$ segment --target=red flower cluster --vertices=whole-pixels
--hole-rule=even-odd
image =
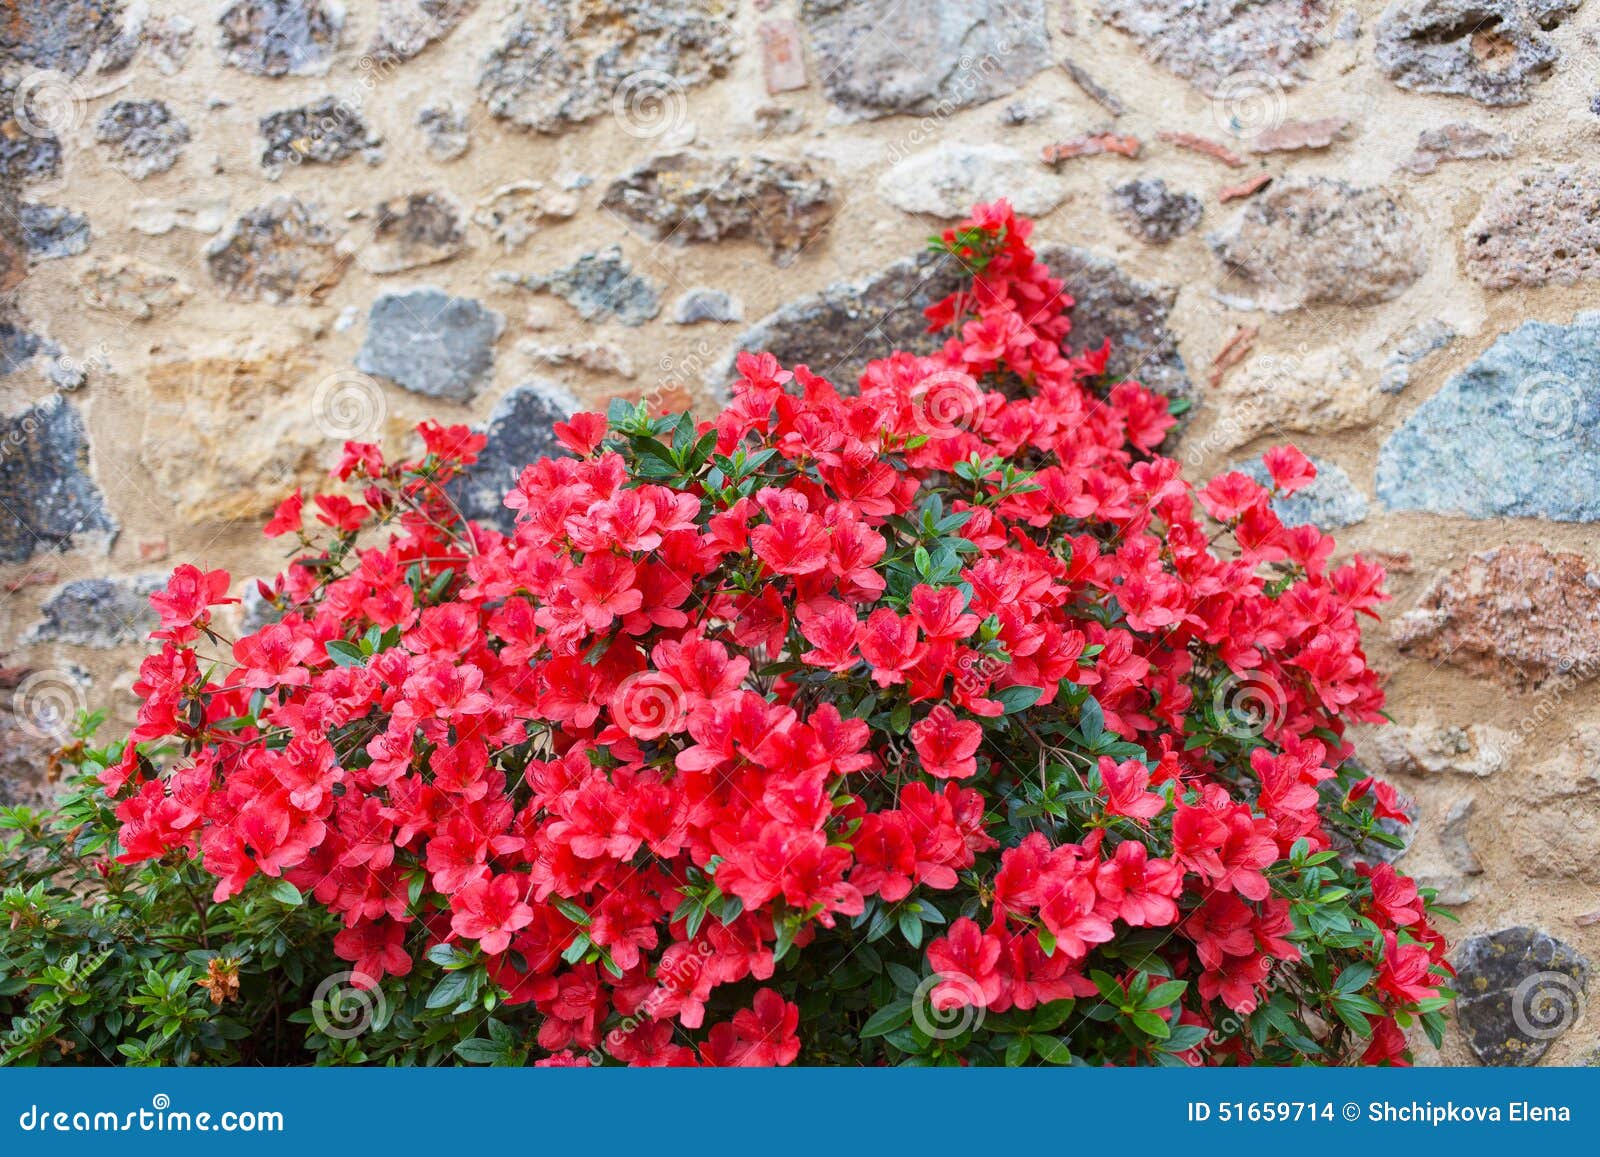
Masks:
[[[1268,456],[1273,491],[1236,472],[1212,481],[1197,498],[1235,544],[1223,552],[1175,463],[1155,452],[1174,423],[1165,399],[1130,381],[1101,387],[1110,348],[1069,353],[1070,300],[1027,245],[1030,226],[1003,203],[981,207],[945,244],[976,271],[974,285],[927,310],[948,341],[933,357],[899,353],[868,366],[853,394],[765,354],[741,354],[730,404],[713,422],[579,414],[556,429],[571,455],[529,464],[506,501],[518,520],[512,536],[459,520],[442,488],[485,444],[465,427],[422,426],[423,456],[391,465],[373,445],[350,444],[335,474],[361,494],[287,500],[267,528],[312,546],[306,509],[333,535],[263,590],[283,617],[211,655],[228,576],[184,566],[157,597],[162,649],[143,664],[139,726],[105,786],[119,797],[124,862],[181,851],[200,858],[222,901],[261,876],[286,879],[344,921],[335,949],[371,982],[408,974],[434,944],[475,949],[508,1002],[537,1006],[543,1050],[598,1050],[632,1064],[783,1064],[796,1060],[804,1027],[775,979],[776,962],[826,936],[847,936],[873,910],[956,892],[988,915],[958,918],[926,950],[937,1008],[976,1004],[999,1013],[1095,993],[1090,957],[1129,930],[1162,929],[1170,974],[1195,979],[1182,1022],[1211,1026],[1217,1007],[1251,1013],[1275,965],[1299,959],[1290,906],[1268,875],[1293,854],[1329,850],[1319,787],[1346,756],[1345,721],[1377,719],[1383,696],[1361,650],[1357,620],[1383,600],[1380,569],[1360,559],[1329,569],[1332,541],[1313,527],[1284,528],[1267,502],[1310,481],[1314,469],[1292,448]],[[1435,995],[1440,947],[1409,883],[1382,867],[1372,874],[1371,918],[1384,930],[1376,1060],[1404,1047],[1390,1012]],[[1046,825],[1023,836],[1001,815],[1011,792],[1043,774],[1045,744],[1027,721],[1073,720],[1090,739],[1122,746],[1071,770],[1093,817],[1070,836]],[[1196,737],[1217,688],[1254,694],[1255,748],[1247,763],[1222,769]],[[134,743],[175,738],[185,757],[159,772]]]

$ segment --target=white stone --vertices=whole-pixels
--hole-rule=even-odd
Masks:
[[[947,143],[910,156],[889,169],[878,179],[878,193],[888,202],[909,213],[921,213],[947,218],[963,218],[975,203],[1008,198],[1019,213],[1033,215],[1048,213],[1067,197],[1066,187],[1019,150],[1003,146]]]

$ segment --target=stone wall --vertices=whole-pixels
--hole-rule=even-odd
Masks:
[[[52,721],[86,703],[126,721],[149,585],[177,560],[267,574],[281,561],[258,531],[266,513],[294,484],[314,482],[345,437],[401,439],[422,415],[488,424],[492,451],[461,501],[494,518],[493,489],[545,445],[553,415],[620,395],[709,406],[733,349],[755,344],[843,377],[892,342],[918,341],[917,306],[948,271],[916,255],[926,235],[977,199],[1006,195],[1029,214],[1081,304],[1077,337],[1119,342],[1118,368],[1194,405],[1176,452],[1198,479],[1291,437],[1323,465],[1321,480],[1285,512],[1339,529],[1341,549],[1382,557],[1394,575],[1392,613],[1368,637],[1389,684],[1396,727],[1361,738],[1362,758],[1416,801],[1420,833],[1401,861],[1454,905],[1466,996],[1443,1062],[1577,1060],[1595,1046],[1594,1016],[1573,1020],[1600,940],[1600,577],[1592,525],[1600,516],[1600,317],[1582,311],[1600,305],[1600,4],[1573,0],[1022,0],[483,0],[9,0],[0,36],[0,678],[15,712],[0,712],[0,791],[35,798]]]

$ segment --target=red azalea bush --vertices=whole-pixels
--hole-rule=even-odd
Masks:
[[[1412,1023],[1438,1036],[1448,971],[1425,897],[1374,852],[1404,820],[1391,790],[1348,763],[1347,723],[1380,720],[1383,694],[1361,650],[1358,621],[1384,599],[1381,568],[1358,558],[1330,567],[1333,541],[1313,527],[1285,528],[1268,503],[1309,483],[1314,468],[1292,447],[1268,453],[1271,489],[1233,472],[1195,492],[1158,448],[1175,421],[1163,396],[1105,374],[1109,349],[1069,353],[1070,299],[1028,246],[1030,226],[1001,201],[936,240],[972,272],[971,285],[925,311],[944,348],[871,362],[851,396],[804,368],[744,353],[728,407],[704,423],[620,404],[556,427],[569,456],[529,464],[505,501],[517,516],[511,536],[462,520],[444,489],[485,443],[467,428],[422,425],[423,456],[391,464],[374,445],[349,443],[334,475],[358,492],[286,501],[267,533],[298,537],[302,553],[265,593],[283,617],[229,645],[211,620],[229,576],[181,566],[158,596],[161,649],[143,664],[139,724],[103,781],[121,822],[119,862],[195,858],[215,880],[215,902],[282,882],[339,920],[332,950],[397,1004],[461,1014],[467,1036],[494,1010],[493,1032],[456,1050],[471,1060],[498,1049],[547,1064],[1025,1063],[1322,1063],[1402,1061]]]

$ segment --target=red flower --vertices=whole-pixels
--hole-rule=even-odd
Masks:
[[[153,637],[170,639],[181,644],[196,638],[197,629],[207,626],[210,620],[209,607],[239,602],[226,594],[230,580],[228,572],[221,570],[205,572],[189,564],[181,564],[175,570],[164,590],[150,594],[150,603],[160,616],[160,627]]]
[[[862,656],[871,667],[873,680],[882,688],[904,682],[904,672],[916,664],[924,649],[917,639],[917,626],[912,618],[903,619],[890,608],[878,608],[858,627],[857,642]]]
[[[319,495],[313,500],[319,511],[317,520],[337,530],[348,533],[358,531],[371,512],[367,507],[353,502],[343,496],[331,495]]]
[[[1371,908],[1374,916],[1382,923],[1396,928],[1418,923],[1425,918],[1424,908],[1414,881],[1399,875],[1391,864],[1381,863],[1374,867],[1359,863],[1356,870],[1362,875],[1368,877],[1372,892]]]
[[[925,773],[940,779],[967,778],[977,773],[977,763],[975,755],[983,739],[982,727],[975,722],[958,719],[948,707],[941,705],[936,707],[923,719],[911,727],[909,734]]]
[[[1166,802],[1159,794],[1147,791],[1152,774],[1141,760],[1128,760],[1120,764],[1108,757],[1101,757],[1098,767],[1107,798],[1106,810],[1109,815],[1148,820],[1161,813],[1166,808]]]
[[[452,898],[453,913],[450,928],[457,935],[478,940],[483,951],[490,955],[498,955],[509,946],[512,933],[528,925],[533,920],[533,909],[521,900],[526,883],[525,878],[508,874],[480,878],[465,887]]]
[[[333,944],[336,955],[354,964],[353,987],[365,989],[372,988],[386,975],[407,976],[413,965],[411,957],[404,947],[405,927],[394,920],[373,920],[343,929],[334,938]]]
[[[1415,943],[1401,943],[1395,931],[1384,931],[1383,936],[1383,951],[1377,979],[1379,988],[1398,1001],[1420,1001],[1435,998],[1438,993],[1439,982],[1432,974],[1433,960],[1427,946]]]
[[[1149,858],[1147,847],[1137,841],[1129,840],[1119,845],[1113,858],[1096,868],[1095,885],[1105,903],[1106,912],[1132,926],[1166,926],[1175,923],[1178,917],[1176,899],[1182,891],[1183,873],[1168,860]]]
[[[758,1067],[791,1065],[799,1054],[800,1044],[796,1031],[799,1021],[799,1007],[786,1001],[773,989],[757,990],[752,1008],[735,1013],[731,1023],[714,1026],[703,1054],[706,1063],[719,1066]]]
[[[276,537],[289,533],[300,532],[303,524],[303,495],[299,487],[279,505],[264,528],[264,535],[268,537]]]
[[[576,413],[565,422],[556,422],[552,429],[558,441],[565,447],[581,457],[589,457],[600,445],[606,436],[608,425],[605,415],[592,412]]]
[[[998,966],[1005,946],[998,937],[986,933],[971,919],[962,916],[952,924],[948,935],[932,942],[927,949],[928,962],[941,979],[930,994],[932,1006],[938,1010],[971,1006],[986,1008],[1000,1000],[1005,986]]]
[[[755,554],[778,575],[804,575],[823,569],[828,563],[828,530],[815,516],[803,511],[788,510],[775,513],[770,523],[757,527],[750,532],[750,542]]]
[[[1315,477],[1293,447],[1267,452],[1271,489],[1232,472],[1196,492],[1159,448],[1174,420],[1165,398],[1129,380],[1105,388],[1111,348],[1077,341],[1063,282],[1035,259],[1027,222],[1001,201],[946,232],[941,243],[976,275],[926,312],[945,344],[874,360],[849,384],[742,352],[729,404],[713,420],[655,419],[651,430],[583,413],[555,425],[563,453],[525,465],[505,499],[511,531],[465,521],[445,488],[487,445],[466,425],[421,424],[422,452],[390,462],[374,443],[346,443],[335,472],[344,492],[286,499],[267,531],[302,537],[306,553],[260,589],[276,621],[231,643],[212,619],[228,575],[181,566],[157,597],[160,648],[139,667],[137,724],[101,780],[117,813],[124,862],[199,863],[222,904],[260,875],[292,882],[329,928],[334,951],[370,980],[430,970],[429,945],[475,941],[504,1000],[538,1017],[536,1064],[583,1064],[586,1049],[639,1065],[793,1063],[820,996],[799,986],[840,952],[855,966],[867,941],[897,986],[932,969],[935,1006],[1031,1010],[1127,977],[1147,953],[1137,929],[1171,928],[1157,971],[1191,982],[1164,1017],[1218,1038],[1179,1054],[1192,1063],[1251,1063],[1279,1058],[1283,1026],[1230,1028],[1282,980],[1304,995],[1312,1035],[1328,1024],[1328,946],[1306,933],[1305,899],[1274,894],[1292,848],[1329,852],[1363,818],[1403,818],[1394,789],[1367,778],[1340,808],[1323,789],[1349,757],[1348,724],[1381,720],[1384,693],[1363,652],[1359,622],[1385,600],[1382,569],[1359,558],[1332,567],[1333,541],[1313,527],[1285,528],[1269,502]],[[1335,858],[1322,867],[1349,890],[1335,906],[1379,968],[1358,987],[1381,1003],[1368,1060],[1403,1054],[1395,1026],[1438,990],[1445,949],[1414,886],[1391,867],[1350,870]],[[1117,1063],[1154,1060],[1147,1026],[1105,1004],[1088,1032],[1064,1024],[1076,1056]],[[1208,703],[1228,681],[1272,691],[1260,734],[1216,744]],[[1105,758],[1087,767],[1068,736],[1074,720]],[[882,1055],[902,1060],[904,1033],[890,1032]]]
[[[1268,449],[1263,455],[1263,462],[1277,490],[1284,495],[1290,495],[1310,484],[1316,477],[1317,469],[1293,444]]]

